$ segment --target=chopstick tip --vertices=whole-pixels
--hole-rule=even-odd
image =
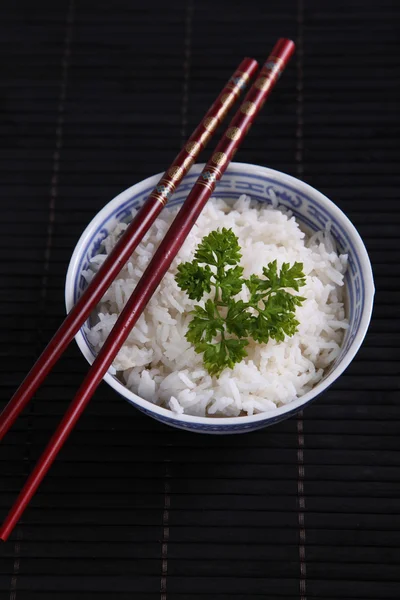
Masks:
[[[10,532],[5,529],[4,525],[4,523],[2,527],[0,527],[0,542],[6,543],[5,542],[7,541]]]
[[[294,52],[296,47],[294,41],[288,38],[279,38],[276,43],[272,51],[272,55],[277,56],[281,58],[286,62],[290,59]]]

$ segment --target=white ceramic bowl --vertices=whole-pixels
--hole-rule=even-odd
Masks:
[[[271,203],[271,192],[275,193],[282,205],[290,208],[306,233],[323,229],[328,220],[332,222],[332,233],[337,242],[339,251],[349,255],[349,266],[346,276],[347,310],[350,326],[346,333],[340,354],[323,379],[309,393],[274,411],[245,417],[213,418],[178,415],[141,398],[126,388],[114,375],[111,368],[104,378],[107,383],[138,409],[155,419],[176,427],[198,432],[219,434],[244,432],[259,429],[287,418],[303,408],[333,383],[352,361],[364,338],[369,324],[373,305],[374,287],[372,272],[368,254],[358,232],[342,211],[324,195],[302,181],[280,172],[259,166],[240,163],[231,163],[222,180],[217,186],[214,195],[221,198],[234,200],[244,193],[259,201]],[[81,273],[88,267],[89,260],[97,253],[104,239],[120,221],[129,221],[132,208],[141,206],[161,176],[157,174],[134,185],[120,194],[110,202],[97,214],[84,231],[77,244],[68,269],[65,292],[66,308],[70,310],[86,285]],[[204,165],[194,165],[169,203],[172,207],[183,202]],[[94,353],[82,329],[75,337],[79,347],[89,364],[93,362]]]

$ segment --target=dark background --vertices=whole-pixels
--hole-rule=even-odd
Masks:
[[[238,160],[269,166],[303,178],[333,199],[345,211],[362,234],[372,259],[377,291],[374,315],[367,338],[355,361],[334,386],[300,416],[258,433],[229,437],[202,436],[168,428],[140,414],[103,384],[8,542],[0,547],[0,600],[141,599],[145,600],[264,599],[305,600],[396,599],[400,598],[400,542],[399,273],[399,186],[400,3],[390,1],[306,0],[275,2],[196,0],[189,2],[2,1],[0,5],[0,137],[1,401],[6,402],[64,315],[63,288],[68,259],[82,230],[98,210],[124,188],[168,166],[185,139],[244,55],[264,61],[278,36],[291,36],[299,49],[238,155]],[[88,367],[74,345],[5,439],[0,452],[1,478],[0,518],[4,516]]]

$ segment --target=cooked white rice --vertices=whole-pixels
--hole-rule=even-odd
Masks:
[[[328,230],[307,238],[292,215],[287,209],[253,203],[244,195],[232,207],[217,198],[209,201],[167,274],[115,360],[114,365],[128,388],[146,400],[170,408],[173,412],[202,416],[235,416],[273,410],[308,392],[323,377],[324,371],[338,355],[345,330],[348,326],[343,303],[344,275],[347,263],[347,255],[338,255]],[[202,355],[195,352],[185,335],[191,317],[189,313],[197,302],[189,299],[176,285],[175,276],[179,262],[192,261],[195,249],[205,235],[219,227],[231,228],[238,237],[242,250],[241,264],[246,278],[254,273],[262,276],[262,267],[277,258],[279,267],[284,262],[303,262],[306,284],[299,293],[307,299],[301,307],[297,307],[296,318],[300,323],[297,334],[283,342],[270,341],[266,344],[258,344],[251,339],[247,347],[248,357],[232,369],[226,369],[219,378],[209,376],[202,364]],[[129,296],[179,209],[164,210],[103,298],[92,320],[92,326],[87,335],[96,352],[101,348]],[[84,274],[89,281],[127,225],[120,223],[104,243],[103,253],[92,259],[92,270]],[[247,290],[243,289],[239,296],[245,301]]]

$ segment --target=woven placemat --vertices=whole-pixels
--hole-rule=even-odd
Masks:
[[[141,415],[103,384],[8,542],[0,547],[0,597],[5,600],[140,599],[146,600],[261,599],[309,600],[392,599],[400,598],[400,511],[399,304],[398,195],[400,63],[399,38],[400,6],[390,1],[332,1],[302,0],[276,3],[252,1],[124,2],[4,0],[0,5],[0,112],[0,199],[1,403],[6,402],[64,315],[63,286],[68,260],[80,233],[95,213],[119,191],[166,167],[243,55],[263,60],[278,36],[295,38],[299,50],[237,158],[271,167],[299,176],[331,197],[347,213],[362,235],[372,259],[377,291],[373,320],[363,348],[340,380],[302,415],[265,430],[241,436],[207,437],[171,429]],[[4,441],[0,454],[1,476],[0,515],[2,519],[86,372],[87,365],[74,344]]]

